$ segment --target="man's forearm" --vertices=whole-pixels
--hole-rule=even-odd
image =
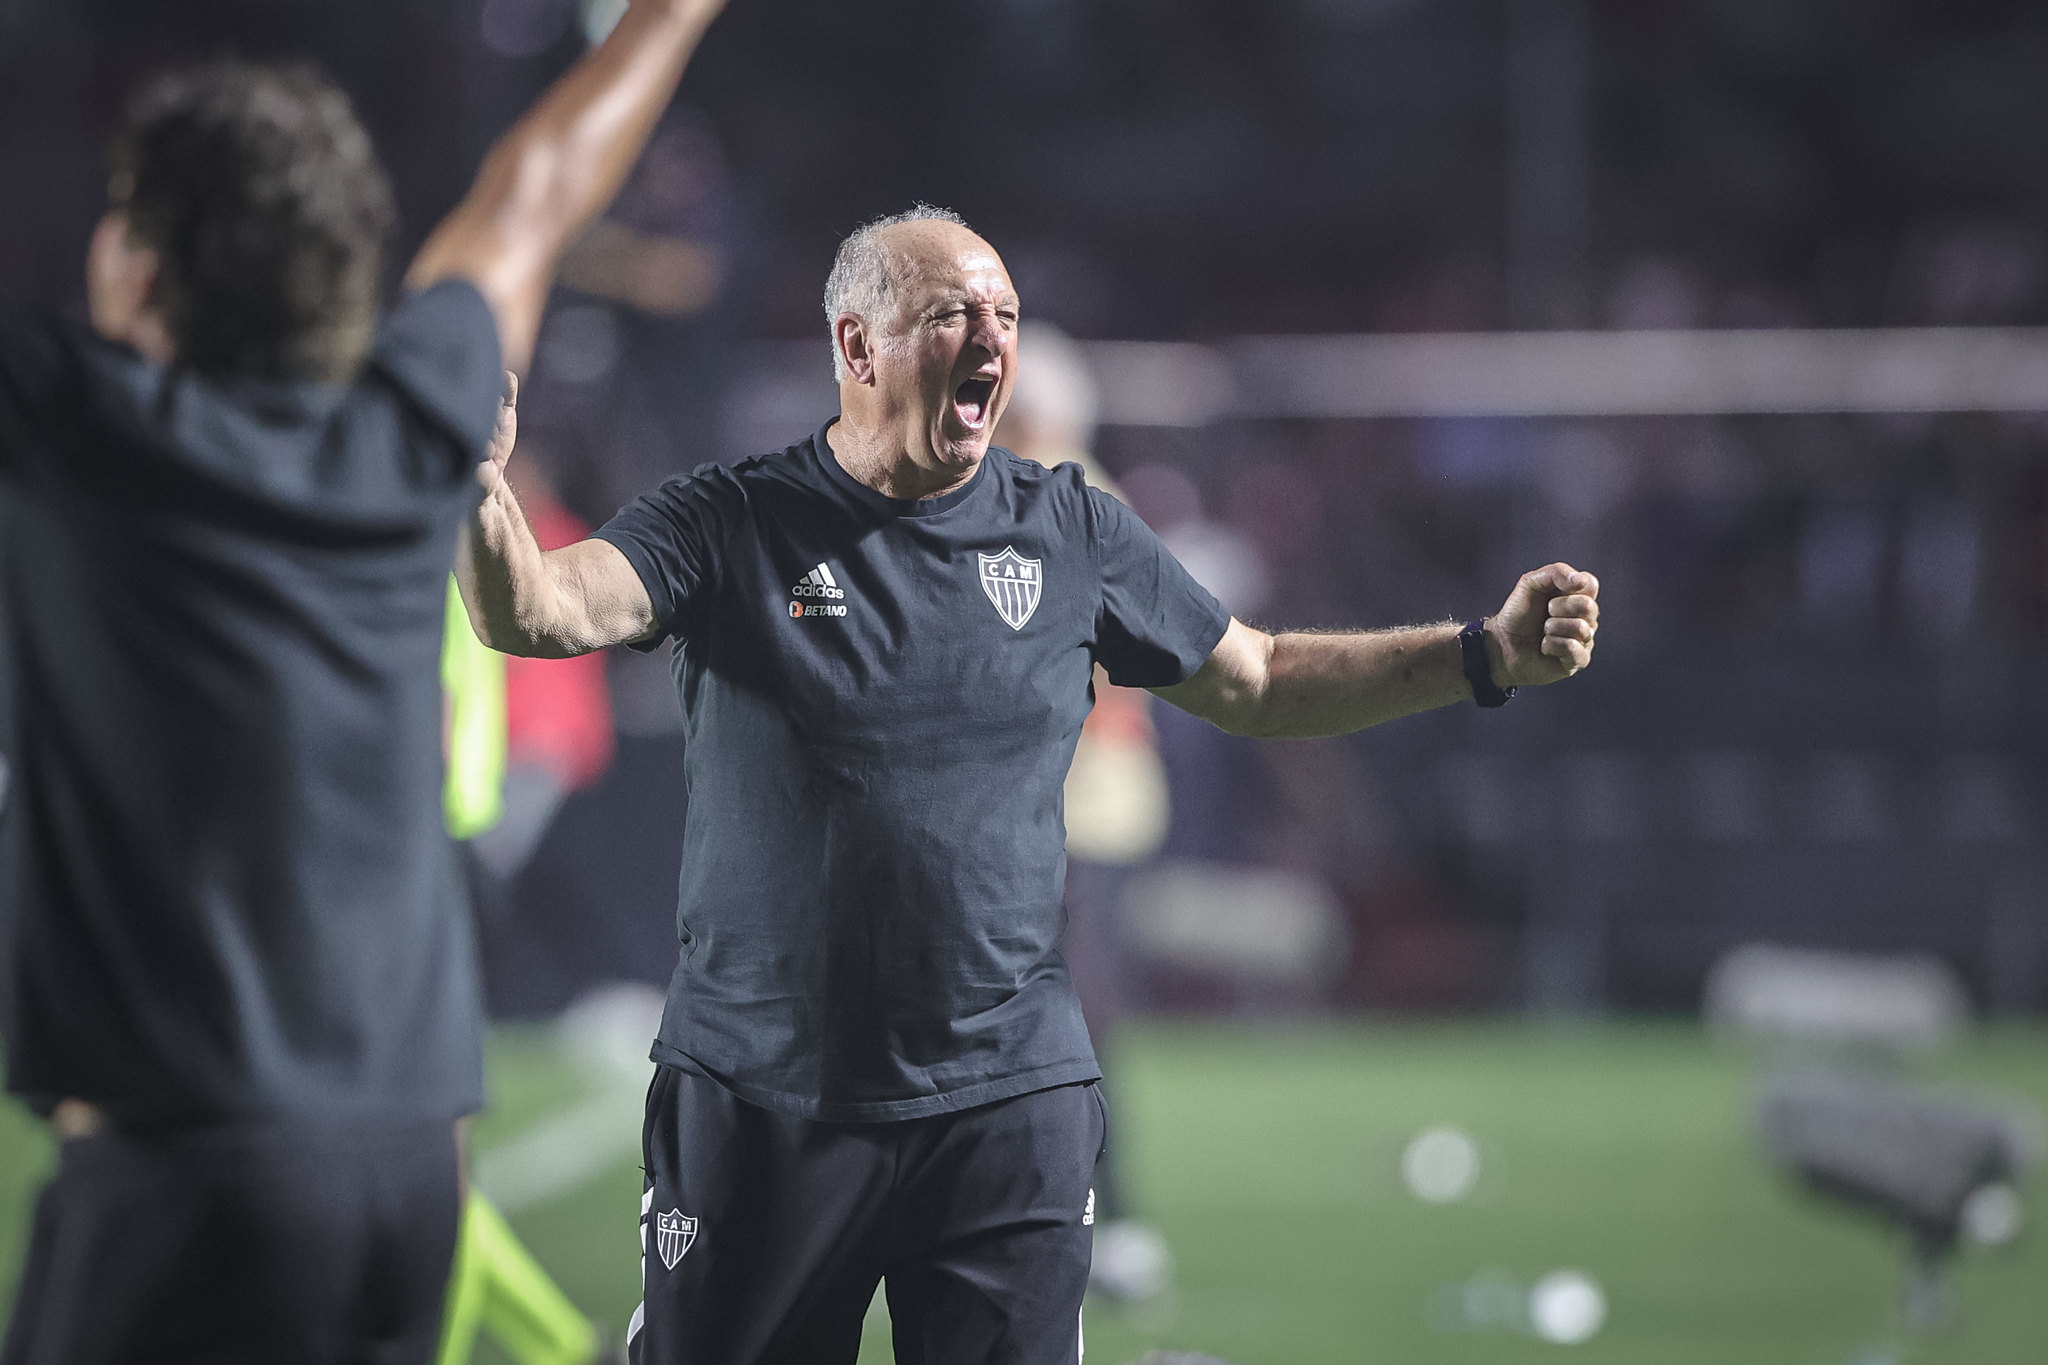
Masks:
[[[561,646],[555,588],[543,553],[507,482],[497,478],[468,523],[457,560],[457,581],[473,627],[483,644],[505,653],[530,657],[562,657],[579,651]]]
[[[1268,737],[1312,737],[1347,733],[1468,698],[1472,692],[1463,674],[1457,624],[1445,624],[1383,631],[1336,634],[1287,633],[1274,636],[1265,689],[1244,718],[1243,732]]]
[[[1233,619],[1201,668],[1184,682],[1153,690],[1163,699],[1230,732],[1259,737],[1312,737],[1346,733],[1471,697],[1456,623],[1366,633],[1269,635]],[[1523,575],[1500,611],[1486,620],[1484,643],[1489,674],[1495,687],[1538,686],[1571,677],[1589,664],[1599,620],[1598,579],[1561,562]]]

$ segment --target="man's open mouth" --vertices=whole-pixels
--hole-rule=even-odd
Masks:
[[[969,378],[956,389],[954,403],[956,413],[963,426],[976,432],[985,425],[996,382],[993,377],[977,375]]]

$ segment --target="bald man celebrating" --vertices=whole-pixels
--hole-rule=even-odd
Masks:
[[[670,1365],[851,1365],[874,1286],[886,1279],[898,1361],[911,1365],[1051,1365],[1078,1361],[1093,1219],[1092,1170],[1107,1137],[1090,1040],[1056,943],[1062,927],[1062,786],[1090,700],[1092,665],[1239,735],[1339,734],[1466,698],[1497,706],[1517,687],[1568,678],[1589,663],[1598,616],[1596,580],[1559,563],[1526,575],[1489,621],[1367,633],[1270,636],[1230,619],[1137,518],[1067,464],[1050,470],[987,444],[1016,378],[1019,300],[996,251],[949,212],[923,207],[863,227],[843,243],[825,292],[842,412],[812,436],[780,453],[675,478],[626,508],[590,541],[541,553],[502,477],[511,421],[480,475],[488,489],[461,565],[465,597],[482,638],[505,652],[547,656],[673,640],[690,792],[678,916],[679,957],[658,1039],[644,1135],[643,1306],[632,1331],[633,1359]]]

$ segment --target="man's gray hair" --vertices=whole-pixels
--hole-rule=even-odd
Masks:
[[[894,302],[896,282],[891,271],[890,253],[879,241],[883,230],[906,224],[931,221],[969,226],[956,211],[920,202],[907,211],[878,218],[859,227],[840,243],[824,292],[824,310],[832,332],[834,381],[845,379],[845,366],[836,338],[837,318],[850,313],[875,326]]]

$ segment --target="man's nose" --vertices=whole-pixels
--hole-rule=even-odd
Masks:
[[[1005,336],[1001,318],[993,308],[976,311],[973,316],[974,320],[970,332],[971,343],[992,353],[1000,353],[1004,346]]]

